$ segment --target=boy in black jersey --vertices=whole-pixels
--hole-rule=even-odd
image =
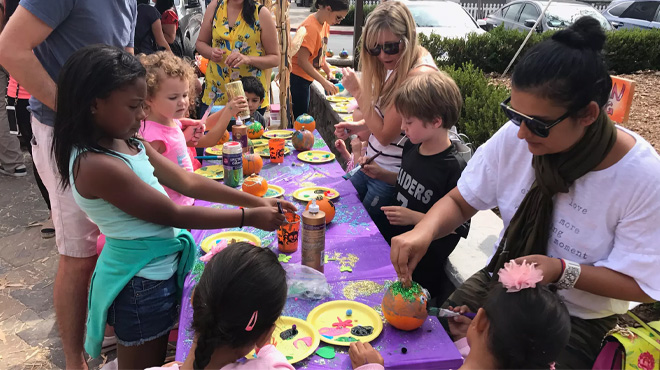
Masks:
[[[413,77],[405,81],[395,95],[394,102],[396,109],[402,117],[402,129],[408,138],[404,146],[401,167],[398,173],[385,170],[373,162],[363,167],[368,175],[396,186],[396,194],[397,205],[382,207],[391,225],[383,236],[389,241],[395,236],[413,229],[433,204],[454,188],[466,164],[450,140],[448,130],[457,123],[462,103],[460,91],[454,81],[443,72],[435,72]],[[432,242],[426,254],[419,263],[412,275],[413,279],[427,289],[438,302],[443,302],[454,289],[444,271],[445,263],[461,237],[467,237],[469,221],[460,227],[452,234]]]

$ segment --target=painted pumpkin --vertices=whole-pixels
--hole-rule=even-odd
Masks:
[[[400,282],[395,282],[389,287],[384,296],[381,305],[383,314],[388,323],[398,329],[408,331],[414,330],[418,328],[423,324],[427,317],[427,309],[428,293],[417,283],[413,282],[411,288],[405,289]]]
[[[313,133],[311,131],[307,130],[304,127],[300,130],[295,132],[292,137],[292,143],[295,149],[301,152],[308,151],[313,147],[315,140]]]
[[[262,134],[263,136],[264,129],[261,123],[257,121],[254,122],[248,126],[248,138],[251,139],[256,139],[261,138]]]
[[[349,57],[349,56],[348,52],[344,49],[343,48],[339,55],[341,57],[339,58],[345,59]]]
[[[322,195],[318,195],[316,199],[316,203],[319,207],[319,209],[325,213],[326,223],[327,225],[334,219],[336,211],[335,206],[333,202]],[[307,205],[306,210],[308,210],[310,205],[311,205],[312,201],[309,201]]]
[[[311,115],[305,114],[301,114],[303,115],[298,116],[295,121],[294,124],[294,129],[299,130],[300,130],[304,127],[307,130],[311,132],[312,131],[316,128],[316,124],[314,119]]]
[[[222,137],[220,139],[217,143],[217,145],[222,145],[227,142],[228,142],[230,138],[229,131],[226,130]]]
[[[263,161],[261,157],[257,154],[253,153],[243,153],[243,175],[246,176],[253,174],[259,174],[263,166]]]
[[[326,57],[331,58],[334,56],[334,52],[331,50],[329,48],[326,52]]]
[[[245,179],[242,185],[242,190],[247,193],[249,193],[258,197],[261,197],[265,195],[268,189],[268,184],[264,178],[256,174],[252,174]]]

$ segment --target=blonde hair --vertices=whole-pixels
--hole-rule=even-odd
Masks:
[[[191,63],[187,60],[181,58],[167,51],[160,51],[149,55],[139,54],[138,58],[146,70],[146,80],[148,97],[153,97],[159,89],[163,77],[177,77],[189,83],[189,95],[190,103],[193,104],[196,94],[194,81],[195,77],[195,73]]]
[[[398,1],[388,1],[378,5],[369,15],[366,21],[364,32],[361,38],[360,60],[362,94],[372,105],[376,105],[380,99],[379,105],[384,108],[390,104],[396,88],[402,84],[409,72],[420,58],[424,50],[418,43],[415,22],[409,9],[402,3]],[[373,56],[366,52],[366,48],[373,48],[377,43],[381,30],[388,30],[401,39],[403,45],[397,65],[390,78],[386,83],[387,72],[383,64],[379,61],[377,56]]]
[[[462,97],[459,89],[455,82],[450,76],[443,72],[437,71],[418,75],[408,79],[397,90],[394,96],[394,104],[398,113],[404,117],[412,117],[420,119],[424,123],[430,123],[439,118],[442,119],[442,127],[448,129],[455,125],[458,121],[462,105]]]

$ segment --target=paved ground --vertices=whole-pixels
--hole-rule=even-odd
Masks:
[[[47,369],[64,367],[64,358],[56,326],[53,304],[53,284],[58,262],[58,257],[54,239],[43,240],[40,236],[40,227],[29,225],[45,221],[48,217],[48,211],[35,183],[31,167],[30,156],[26,154],[26,164],[29,170],[28,176],[21,178],[14,178],[0,175],[0,266],[0,364],[0,368],[9,369]],[[89,363],[97,367],[104,361],[100,359]]]

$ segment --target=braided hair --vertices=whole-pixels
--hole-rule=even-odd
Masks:
[[[192,328],[197,335],[194,364],[194,369],[204,369],[208,364],[216,348],[223,346],[238,348],[255,343],[263,335],[269,331],[281,314],[286,300],[287,291],[286,274],[274,253],[268,249],[255,246],[245,242],[238,242],[232,244],[214,256],[208,263],[194,291],[192,300],[193,312]],[[258,317],[252,329],[247,332],[246,327],[255,311],[258,311]]]

